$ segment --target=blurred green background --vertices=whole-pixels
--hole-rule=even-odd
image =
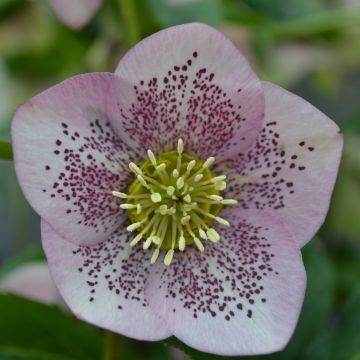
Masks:
[[[308,285],[304,305],[295,335],[283,352],[267,356],[249,357],[249,359],[327,359],[360,360],[360,0],[147,0],[127,1],[106,0],[87,26],[78,31],[71,30],[59,21],[46,1],[0,0],[0,141],[10,141],[10,120],[17,105],[43,90],[75,74],[97,71],[113,71],[125,51],[136,41],[168,26],[193,21],[205,22],[220,29],[245,53],[255,70],[262,79],[274,82],[305,98],[339,124],[345,135],[345,147],[341,167],[328,218],[315,239],[302,250],[308,277]],[[29,359],[52,359],[65,360],[100,359],[102,355],[103,335],[101,331],[75,320],[61,310],[9,295],[0,295],[0,360]],[[0,160],[0,279],[21,263],[44,259],[40,244],[39,219],[26,202],[17,184],[11,161]],[[161,343],[143,343],[123,338],[120,344],[123,350],[122,359],[221,359],[222,357],[199,353],[186,347],[174,339]],[[127,3],[134,6],[131,20],[124,7]]]

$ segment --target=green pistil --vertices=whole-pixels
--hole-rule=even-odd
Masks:
[[[215,159],[211,157],[203,161],[194,155],[183,152],[184,144],[180,138],[177,151],[164,152],[157,157],[148,149],[148,159],[139,167],[133,163],[128,166],[135,176],[127,194],[114,191],[113,195],[122,198],[126,202],[119,207],[128,210],[128,214],[132,224],[126,229],[131,232],[135,231],[139,234],[135,234],[130,245],[134,246],[141,241],[144,249],[154,248],[150,263],[155,263],[161,250],[167,250],[164,260],[165,265],[170,265],[175,250],[184,251],[187,246],[195,245],[199,251],[204,251],[203,241],[219,242],[220,236],[211,226],[214,219],[223,225],[230,225],[227,221],[217,216],[223,205],[237,204],[235,199],[223,199],[220,195],[220,191],[226,187],[225,176],[214,177],[210,168]]]

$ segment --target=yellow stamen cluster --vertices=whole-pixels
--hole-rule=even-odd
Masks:
[[[135,179],[131,185],[128,194],[113,190],[112,195],[128,201],[120,205],[121,209],[128,210],[131,223],[126,229],[130,232],[137,230],[138,234],[134,238],[129,245],[134,246],[143,240],[143,250],[154,247],[151,259],[151,264],[155,263],[162,249],[167,250],[164,260],[166,266],[171,264],[175,250],[184,251],[187,246],[194,244],[200,252],[204,251],[204,242],[208,240],[214,243],[220,241],[220,236],[216,230],[210,226],[214,219],[222,225],[229,226],[229,222],[218,215],[223,205],[232,205],[238,202],[233,199],[224,199],[219,193],[226,189],[226,175],[213,177],[209,167],[215,162],[215,157],[210,157],[204,162],[192,155],[184,153],[184,141],[179,138],[176,151],[164,153],[157,158],[151,150],[147,151],[148,159],[139,167],[134,163],[129,163],[129,168],[135,174]]]

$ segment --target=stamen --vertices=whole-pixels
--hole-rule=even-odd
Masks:
[[[120,207],[122,209],[127,209],[125,210],[133,209],[137,207],[137,205],[125,203],[126,204],[121,204]]]
[[[137,175],[142,175],[142,171],[141,170],[135,163],[131,162],[129,165],[130,170],[136,174]]]
[[[179,174],[179,171],[176,169],[174,169],[172,173],[172,175],[174,179],[178,178]]]
[[[151,199],[153,203],[157,203],[161,202],[162,199],[161,194],[156,192],[155,194],[155,192],[151,194]]]
[[[113,191],[112,190],[112,195],[116,197],[123,198],[121,199],[125,199],[129,196],[126,194],[121,192]]]
[[[157,165],[157,161],[155,156],[153,152],[149,149],[147,152],[148,157],[151,162],[155,168]]]
[[[219,181],[221,182],[216,182],[215,185],[215,189],[219,191],[222,191],[226,189],[226,182],[224,181]]]
[[[130,242],[130,246],[132,247],[134,246],[142,239],[143,235],[144,234],[140,233]]]
[[[236,205],[238,200],[225,198],[219,193],[226,188],[226,174],[213,177],[209,169],[215,161],[215,157],[209,157],[203,162],[191,154],[184,154],[184,140],[179,138],[175,155],[173,151],[156,156],[151,149],[147,150],[147,159],[140,167],[131,161],[128,168],[135,174],[135,181],[130,187],[129,194],[118,191],[112,191],[113,196],[125,200],[119,207],[129,211],[129,216],[132,223],[125,228],[130,232],[136,231],[140,232],[130,241],[130,246],[134,246],[142,240],[142,246],[144,250],[154,247],[150,260],[150,264],[155,264],[162,250],[167,250],[163,262],[168,267],[173,261],[176,251],[184,252],[187,246],[195,246],[201,252],[205,251],[204,245],[207,240],[216,243],[220,241],[220,234],[211,225],[213,220],[222,225],[230,226],[229,222],[217,214],[223,205]]]
[[[238,203],[238,201],[234,199],[224,199],[220,202],[224,205],[234,205]]]
[[[176,189],[172,186],[168,186],[166,191],[169,196],[172,196],[174,194],[175,190]]]
[[[184,185],[184,181],[183,177],[181,177],[177,179],[176,185],[178,189],[181,189]]]
[[[173,249],[169,249],[164,259],[164,263],[167,267],[168,266],[171,264],[173,258],[174,252],[174,250]]]
[[[210,157],[203,163],[202,168],[205,169],[209,167],[214,163],[215,159],[215,157]]]
[[[158,248],[156,248],[153,253],[151,258],[150,262],[152,265],[156,263],[154,262],[156,262],[160,252],[160,249]]]
[[[193,237],[194,241],[195,244],[200,252],[204,252],[204,247],[201,241],[197,237]]]
[[[220,236],[216,231],[215,229],[211,228],[210,227],[207,231],[207,235],[210,241],[211,241],[215,243],[219,241],[220,240]]]
[[[182,154],[184,149],[184,143],[182,139],[180,138],[178,141],[177,149],[179,154]]]

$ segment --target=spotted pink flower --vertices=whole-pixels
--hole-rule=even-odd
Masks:
[[[102,0],[49,0],[50,5],[53,9],[59,19],[65,24],[70,27],[74,29],[79,29],[83,27],[90,21],[93,16],[98,10],[101,5]]]
[[[19,107],[14,117],[12,128],[16,172],[25,196],[42,218],[42,239],[52,275],[63,297],[76,316],[89,322],[136,339],[159,340],[174,335],[188,345],[203,351],[225,355],[270,353],[284,348],[295,328],[303,300],[306,280],[300,248],[309,241],[324,220],[337,173],[342,147],[342,135],[334,123],[306,101],[273,84],[261,82],[232,43],[216,30],[201,24],[187,24],[164,30],[142,41],[125,55],[115,73],[93,73],[73,77],[33,98]]]
[[[42,303],[47,304],[54,304],[66,309],[66,307],[50,275],[46,262],[39,261],[37,262],[31,262],[23,264],[17,267],[4,276],[0,281],[0,293],[10,293]]]

